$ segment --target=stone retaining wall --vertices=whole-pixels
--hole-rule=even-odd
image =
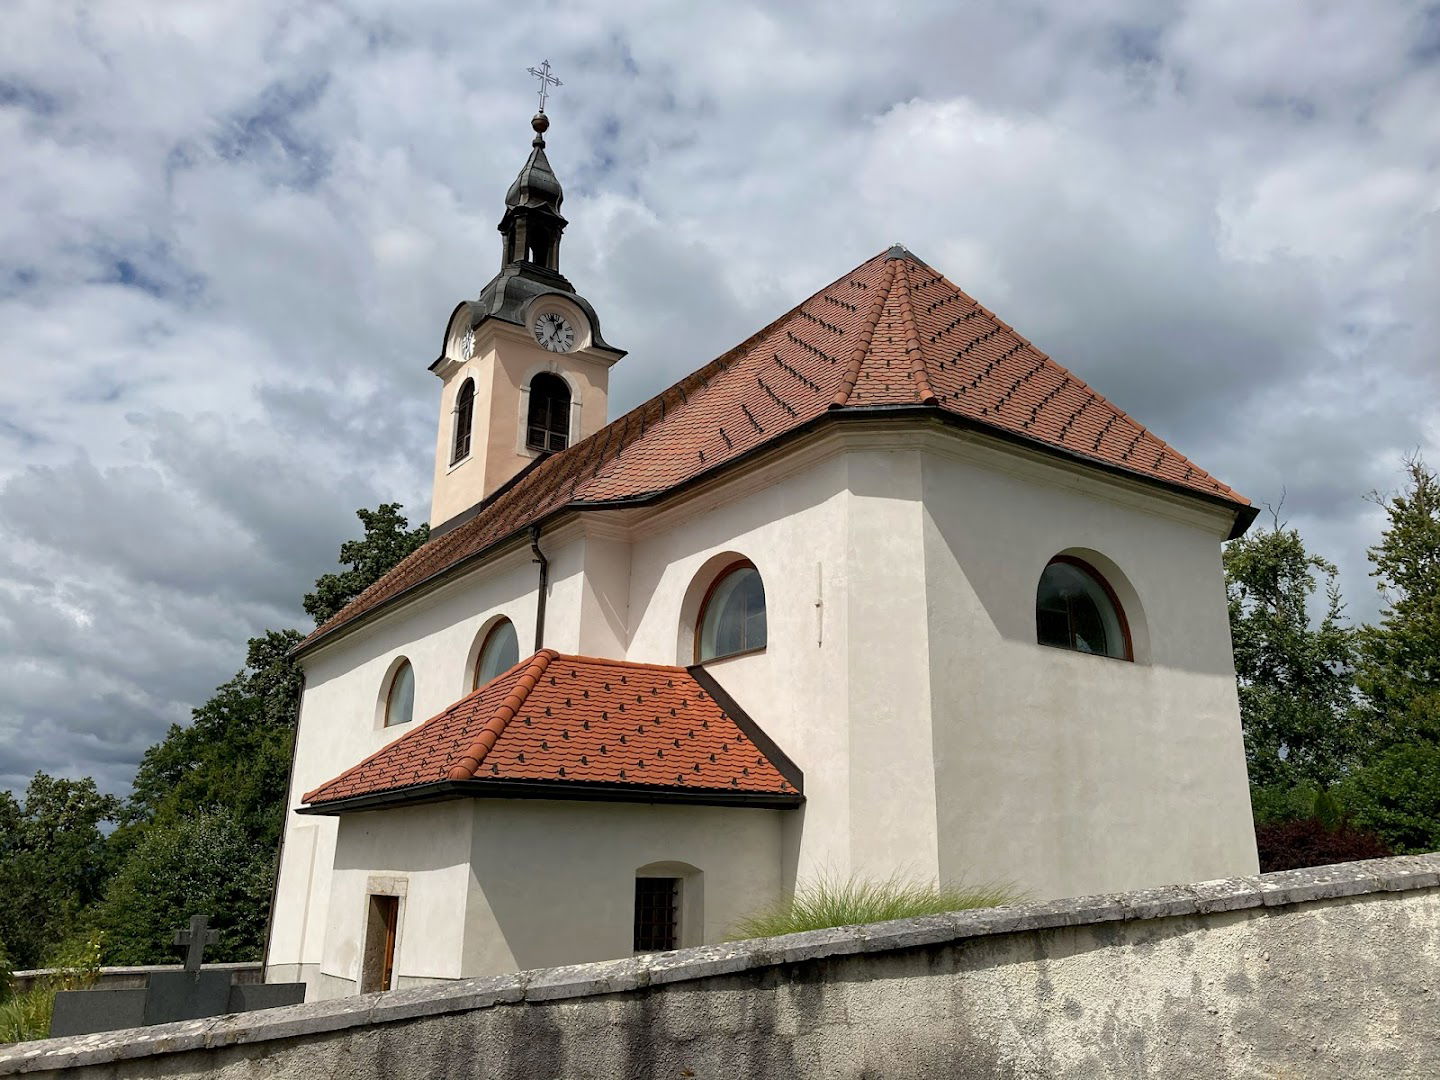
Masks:
[[[417,1078],[782,1077],[1432,1077],[1440,1069],[1440,854],[854,927],[323,1002],[230,1017],[19,1046],[0,1053],[0,1075],[99,1077]]]

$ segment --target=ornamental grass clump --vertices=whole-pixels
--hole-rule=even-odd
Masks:
[[[1015,902],[1022,897],[1014,888],[1000,884],[967,885],[914,882],[895,876],[883,879],[858,877],[844,879],[823,876],[798,886],[792,894],[738,921],[732,929],[730,940],[773,936],[826,928],[855,925],[994,906]]]
[[[15,991],[11,985],[13,978],[1,957],[0,964],[5,970],[5,985],[0,987],[0,1045],[48,1038],[55,996],[59,990],[89,989],[94,986],[100,974],[100,959],[103,949],[103,934],[89,933],[69,939],[60,946],[54,960],[56,965],[34,985],[25,990]]]

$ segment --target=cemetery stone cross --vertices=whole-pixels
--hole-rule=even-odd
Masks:
[[[204,947],[218,943],[219,931],[208,929],[208,916],[196,915],[191,918],[188,930],[179,930],[175,932],[174,945],[186,947],[184,968],[187,973],[197,973],[201,970]]]
[[[218,943],[219,932],[208,928],[208,916],[192,916],[188,929],[174,931],[173,944],[186,950],[183,971],[149,969],[144,987],[58,991],[49,1028],[51,1037],[77,1035],[207,1017],[301,1003],[305,996],[305,983],[234,983],[232,965],[202,967],[205,948]]]

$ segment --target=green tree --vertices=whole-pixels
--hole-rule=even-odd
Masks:
[[[208,914],[219,933],[219,943],[208,950],[205,959],[217,962],[248,960],[257,957],[262,949],[273,874],[274,851],[258,849],[245,827],[224,810],[192,808],[188,815],[147,827],[112,880],[95,920],[105,934],[105,961],[124,965],[174,962],[173,933],[196,914]]]
[[[196,912],[208,914],[222,927],[230,959],[254,958],[260,949],[284,813],[302,673],[290,654],[305,636],[297,630],[269,631],[248,641],[245,666],[194,712],[190,725],[172,725],[164,738],[146,752],[137,772],[121,826],[110,838],[110,851],[120,871],[104,902],[104,927],[112,933],[106,956],[110,962],[140,962],[139,955],[165,958],[169,931]],[[320,624],[426,540],[428,525],[410,531],[397,503],[356,511],[365,526],[365,537],[341,545],[338,561],[347,569],[320,576],[304,607]],[[199,906],[181,913],[183,892],[167,901],[160,916],[130,910],[131,905],[144,904],[145,890],[159,868],[177,862],[184,839],[196,840],[192,824],[203,811],[208,834],[220,837],[238,876],[229,892],[204,879],[208,862],[187,881]],[[160,935],[149,943],[146,934]]]
[[[1341,622],[1343,607],[1336,582],[1336,566],[1307,550],[1297,530],[1287,529],[1277,520],[1272,530],[1259,530],[1226,545],[1224,559],[1230,620],[1248,767],[1252,787],[1284,792],[1307,787],[1323,792],[1343,776],[1360,749],[1353,708],[1354,631]],[[1317,623],[1309,609],[1321,577],[1324,582],[1324,610]]]
[[[3,940],[0,940],[0,1003],[4,1002],[10,995],[12,987],[13,966],[11,962]]]
[[[336,614],[403,559],[426,542],[429,535],[428,523],[411,530],[398,502],[371,509],[361,509],[356,512],[364,527],[363,538],[343,542],[338,561],[348,568],[340,572],[325,574],[316,581],[315,590],[304,597],[303,607],[319,626]]]
[[[1440,480],[1419,458],[1407,460],[1408,489],[1388,498],[1374,496],[1387,515],[1387,526],[1378,545],[1368,552],[1384,603],[1379,624],[1367,627],[1361,632],[1357,683],[1364,696],[1376,735],[1389,744],[1440,740]]]
[[[56,943],[73,931],[83,910],[97,899],[110,868],[101,824],[116,819],[121,806],[115,797],[99,793],[93,779],[68,780],[37,772],[27,787],[22,804],[7,792],[0,792],[0,898],[0,936],[15,967],[37,967]]]
[[[1386,512],[1387,526],[1378,545],[1368,551],[1384,602],[1379,625],[1365,627],[1360,634],[1357,682],[1364,699],[1363,712],[1375,743],[1371,757],[1346,785],[1346,800],[1357,822],[1374,830],[1400,852],[1440,850],[1440,479],[1417,458],[1406,461],[1409,484],[1402,493],[1376,500]]]
[[[296,630],[270,631],[248,642],[245,667],[194,712],[190,726],[172,725],[164,740],[148,749],[137,771],[126,816],[127,824],[171,823],[204,806],[223,807],[259,848],[272,849],[279,842],[302,673],[288,654],[304,637]],[[123,834],[116,842],[124,846],[134,839]]]

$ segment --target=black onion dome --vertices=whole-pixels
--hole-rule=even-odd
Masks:
[[[505,200],[506,207],[546,207],[558,211],[563,201],[563,190],[548,161],[545,151],[544,132],[548,129],[549,119],[542,113],[532,118],[532,127],[537,132],[532,142],[532,152],[507,192]]]

